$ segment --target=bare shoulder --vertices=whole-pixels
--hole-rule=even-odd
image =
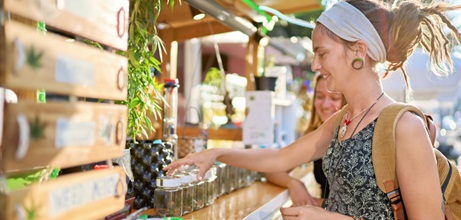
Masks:
[[[422,118],[418,115],[411,112],[405,112],[400,118],[397,123],[396,128],[396,135],[401,136],[400,134],[409,138],[416,137],[412,135],[420,135],[427,136],[426,127],[425,123]]]
[[[412,154],[421,156],[421,154],[425,154],[428,156],[432,154],[432,147],[431,142],[429,136],[427,132],[425,123],[422,118],[418,115],[410,112],[405,112],[400,118],[397,123],[395,133],[396,145],[397,151],[406,154]]]

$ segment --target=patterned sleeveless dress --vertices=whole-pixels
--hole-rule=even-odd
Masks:
[[[383,220],[394,219],[390,202],[386,195],[378,188],[372,162],[372,138],[377,119],[350,138],[342,141],[337,140],[339,128],[337,129],[324,157],[323,166],[324,171],[330,185],[330,193],[328,198],[324,204],[324,208],[330,211],[341,213],[350,216],[363,217],[364,219],[377,220]]]

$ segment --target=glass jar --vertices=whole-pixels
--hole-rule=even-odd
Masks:
[[[215,162],[215,164],[217,168],[217,172],[216,174],[217,178],[216,183],[216,187],[217,197],[221,196],[227,193],[226,187],[227,175],[227,168],[225,163]]]
[[[194,187],[194,192],[193,207],[193,211],[199,210],[200,209],[204,207],[206,195],[205,195],[207,191],[206,192],[205,183],[202,179],[202,181],[197,180],[198,170],[192,170],[191,173],[193,182],[192,183]]]
[[[228,171],[227,190],[228,193],[234,191],[234,190],[238,190],[238,182],[239,184],[238,177],[238,170],[239,168],[232,166],[226,166],[228,167]]]
[[[180,173],[176,175],[176,176],[180,177],[181,181],[181,187],[183,192],[182,195],[182,215],[184,215],[192,212],[193,210],[194,189],[192,182],[192,180],[193,176],[188,173]]]
[[[213,204],[213,203],[217,196],[216,191],[215,182],[216,184],[216,167],[212,167],[205,173],[204,178],[205,186],[206,190],[205,197],[205,206],[209,206],[209,205]]]
[[[157,187],[154,192],[154,203],[153,207],[157,215],[161,217],[177,217],[181,216],[182,212],[182,198],[181,179],[175,176],[164,176],[156,179],[156,183]]]

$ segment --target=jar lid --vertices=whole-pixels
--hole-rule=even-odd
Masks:
[[[189,173],[191,176],[193,181],[198,181],[200,182],[199,178],[198,180],[198,176],[199,170],[197,169],[193,169],[195,170],[191,170]]]
[[[181,179],[179,177],[173,176],[164,176],[162,177],[158,177],[156,180],[156,182],[157,186],[162,187],[177,187],[181,185]]]
[[[158,139],[157,139],[153,141],[153,144],[162,144],[162,141]]]
[[[175,176],[181,177],[180,178],[182,184],[187,184],[192,182],[193,181],[192,176],[186,173],[180,173]]]
[[[212,167],[205,173],[204,178],[205,179],[215,178],[216,176],[216,167]]]

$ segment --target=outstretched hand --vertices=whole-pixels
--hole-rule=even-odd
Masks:
[[[292,207],[284,208],[280,208],[280,210],[284,220],[289,220],[293,219],[300,220],[306,219],[307,220],[317,220],[334,219],[338,219],[331,215],[334,214],[318,206],[307,205],[305,206]]]
[[[206,171],[207,171],[211,168],[214,163],[216,159],[216,154],[215,154],[213,149],[209,149],[209,150],[202,151],[198,153],[192,154],[189,155],[184,158],[176,160],[171,163],[167,166],[162,169],[168,173],[166,174],[170,175],[174,174],[175,171],[182,166],[187,165],[195,165],[199,170],[199,172],[197,176],[197,180],[202,180]]]

